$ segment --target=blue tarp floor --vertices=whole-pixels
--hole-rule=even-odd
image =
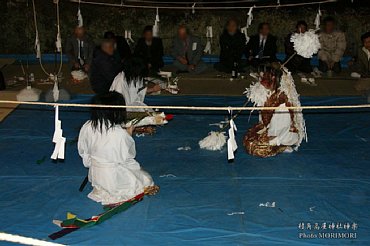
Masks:
[[[159,195],[149,197],[122,213],[97,226],[77,231],[57,240],[58,243],[73,245],[322,245],[370,245],[370,146],[370,110],[338,111],[305,111],[309,142],[303,143],[298,152],[264,159],[254,157],[245,153],[242,146],[242,138],[246,130],[257,121],[257,114],[253,113],[249,123],[247,112],[235,121],[238,127],[237,138],[239,146],[234,163],[228,163],[226,150],[214,152],[199,149],[198,141],[207,135],[210,130],[217,130],[208,124],[221,122],[228,113],[220,113],[180,111],[175,112],[175,118],[167,126],[159,128],[154,136],[136,137],[137,159],[161,188]],[[90,185],[81,193],[77,191],[87,171],[83,166],[77,152],[76,141],[80,126],[90,117],[87,109],[61,109],[60,116],[67,141],[65,161],[54,163],[49,158],[54,147],[51,141],[54,125],[54,112],[52,108],[22,106],[13,112],[0,126],[0,231],[46,240],[49,234],[59,229],[52,223],[52,219],[64,219],[67,212],[72,212],[85,219],[102,211],[102,206],[85,197],[91,189]],[[239,106],[243,104],[244,97],[172,97],[158,96],[146,98],[149,105]],[[319,98],[302,98],[303,105],[332,105],[365,103],[365,99],[358,97],[343,97]],[[319,235],[325,233],[349,232],[356,233],[356,239],[302,239],[302,233]],[[325,223],[341,223],[342,227],[348,222],[352,226],[348,229],[314,229],[315,222],[321,227]],[[90,96],[79,96],[71,102],[89,102]],[[301,223],[313,225],[311,230],[298,228]],[[275,208],[259,206],[268,202],[275,202]],[[190,151],[179,151],[179,147],[191,146]],[[0,245],[8,245],[1,241]]]

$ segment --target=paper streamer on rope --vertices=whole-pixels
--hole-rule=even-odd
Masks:
[[[40,59],[41,57],[41,50],[39,36],[38,31],[36,31],[35,45],[34,49],[35,47],[36,54],[36,58]]]
[[[320,24],[322,13],[320,8],[319,6],[318,12],[315,19],[314,24],[317,30],[318,28],[319,30],[320,26],[321,22]]]
[[[79,27],[83,27],[83,19],[80,8],[78,8],[77,17],[78,28]]]
[[[212,52],[212,47],[211,45],[213,37],[213,30],[212,26],[207,26],[206,29],[206,35],[207,41],[204,51],[204,53],[211,54]]]
[[[57,104],[55,107],[55,129],[53,137],[53,143],[55,143],[55,147],[53,152],[51,156],[51,159],[55,160],[58,159],[64,159],[65,153],[65,145],[66,139],[67,138],[63,137],[63,132],[61,124],[61,122],[59,119],[59,107]]]
[[[57,102],[59,99],[59,92],[58,79],[57,75],[50,74],[50,77],[53,78],[54,83],[53,90],[53,98],[54,102]]]
[[[57,8],[57,35],[55,44],[56,46],[57,51],[60,52],[62,51],[62,47],[61,34],[60,30],[59,15],[59,0],[54,0],[55,3]]]
[[[155,37],[159,37],[159,25],[160,19],[159,14],[159,10],[157,7],[156,12],[156,16],[153,28],[153,36]]]
[[[248,14],[247,14],[248,16],[246,26],[248,29],[251,25],[253,20],[253,11],[252,13],[254,6],[250,8]]]
[[[134,43],[134,39],[133,41],[132,36],[131,30],[125,30],[125,39],[126,39],[128,43]]]
[[[195,7],[196,3],[195,2],[192,6],[192,14],[195,14]]]
[[[230,116],[231,118],[229,122],[230,128],[228,132],[229,136],[229,138],[227,142],[228,152],[228,160],[234,160],[234,153],[237,149],[238,147],[235,138],[235,131],[237,131],[237,128],[232,117],[232,112],[233,111],[229,110]]]
[[[245,35],[246,41],[246,43],[247,45],[250,39],[250,37],[248,35],[248,30],[247,32],[248,29],[245,25],[242,29],[241,27],[241,32]]]
[[[245,25],[242,29],[241,27],[241,32],[245,35],[246,41],[246,43],[247,45],[250,39],[250,37],[248,35],[248,29],[251,25],[253,20],[253,9],[255,6],[251,7],[250,8],[247,15],[248,17],[247,16],[246,27]]]

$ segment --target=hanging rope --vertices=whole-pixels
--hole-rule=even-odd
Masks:
[[[39,61],[40,66],[43,72],[48,76],[50,76],[50,72],[49,74],[43,65],[42,61],[42,57],[41,48],[39,37],[37,21],[37,14],[35,6],[35,2],[36,1],[32,0],[33,8],[34,21],[36,37],[35,46],[36,51],[36,55]],[[60,50],[59,52],[60,56],[60,64],[59,66],[57,76],[61,71],[63,63],[62,52],[61,38],[60,31],[60,26],[59,7],[59,0],[56,1],[57,15],[57,38],[56,45],[58,45]]]
[[[167,109],[182,110],[205,111],[219,111],[236,110],[243,111],[266,110],[275,110],[280,107],[244,107],[246,106],[238,107],[221,107],[199,106],[201,107],[193,106],[147,106],[109,105],[83,104],[56,103],[36,102],[17,101],[7,100],[0,100],[0,104],[12,104],[31,105],[50,106],[54,107],[58,106],[63,107],[93,108],[113,108],[146,109]],[[370,104],[364,104],[360,105],[340,105],[318,106],[294,106],[286,107],[287,109],[298,110],[311,110],[324,109],[322,110],[331,109],[363,109],[370,108]]]
[[[171,6],[158,6],[159,2],[156,3],[156,5],[147,5],[127,4],[123,3],[119,4],[99,2],[72,0],[70,2],[87,4],[104,6],[117,7],[135,8],[150,9],[154,9],[158,8],[161,9],[184,10],[229,10],[244,9],[248,9],[252,6],[212,6],[214,7],[208,6]],[[257,5],[254,7],[258,9],[261,8],[266,8],[289,7],[293,7],[309,5],[323,4],[328,3],[333,3],[338,1],[336,0],[326,0],[322,1],[312,2],[298,3],[284,4],[276,5],[278,4],[270,5]],[[198,3],[200,2],[195,2]]]

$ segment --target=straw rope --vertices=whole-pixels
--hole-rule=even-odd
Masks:
[[[78,0],[70,0],[70,2],[95,5],[115,7],[135,8],[152,9],[161,9],[184,10],[221,10],[244,9],[248,9],[252,7],[256,9],[263,8],[271,8],[288,7],[292,7],[309,5],[313,5],[338,2],[336,0],[328,0],[313,2],[298,3],[284,4],[265,5],[243,6],[225,6],[221,7],[201,6],[158,6],[159,2],[157,5],[147,5],[127,4],[121,1],[121,4],[98,2]],[[194,3],[199,3],[198,1]],[[188,2],[191,3],[195,2]],[[161,3],[164,4],[164,2]]]
[[[236,110],[244,111],[263,110],[275,110],[280,107],[226,107],[196,106],[141,106],[119,105],[107,105],[85,104],[59,103],[35,102],[18,101],[6,100],[0,100],[0,104],[14,104],[29,105],[52,106],[68,107],[91,108],[114,108],[147,109],[169,109],[182,110],[205,111],[213,111]],[[359,105],[346,105],[308,106],[294,106],[286,107],[287,109],[298,110],[303,110],[326,109],[363,109],[370,108],[370,104],[363,104]]]

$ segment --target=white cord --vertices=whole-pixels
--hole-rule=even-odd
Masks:
[[[184,10],[194,10],[192,9],[201,10],[221,10],[244,9],[248,9],[252,6],[226,6],[222,7],[198,6],[194,6],[194,8],[191,6],[164,6],[146,5],[124,4],[125,3],[120,4],[108,3],[88,1],[80,0],[82,1],[76,0],[69,0],[70,2],[88,4],[104,6],[117,7],[135,8],[150,9],[154,9],[158,8],[161,9]],[[331,3],[337,2],[337,0],[325,0],[323,1],[313,2],[297,3],[274,5],[257,5],[254,7],[258,9],[261,8],[267,8],[288,7],[292,7],[308,5]]]
[[[50,242],[44,241],[37,239],[16,235],[0,232],[0,241],[3,241],[15,243],[27,245],[42,246],[63,246],[63,244],[61,244]]]

